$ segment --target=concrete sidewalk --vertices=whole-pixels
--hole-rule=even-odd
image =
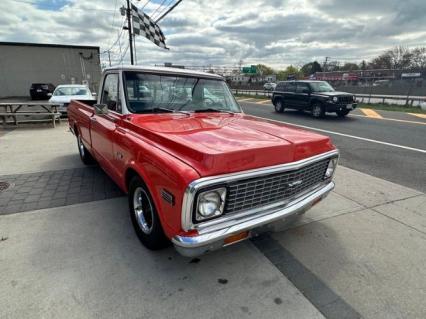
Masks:
[[[330,196],[290,226],[287,221],[278,225],[281,231],[272,235],[269,240],[258,243],[249,241],[203,256],[198,261],[180,257],[172,248],[152,253],[141,246],[134,233],[129,219],[126,201],[123,197],[5,215],[0,216],[0,318],[42,317],[47,318],[104,318],[311,318],[426,318],[426,308],[426,199],[425,194],[340,166],[336,175],[337,188]],[[52,170],[84,170],[79,160],[74,139],[64,126],[54,129],[16,130],[0,135],[1,182],[8,178],[4,175],[42,172],[41,176]],[[24,152],[24,148],[35,151],[34,155]],[[49,144],[46,137],[55,136]]]
[[[214,318],[279,318],[285,314],[285,318],[324,318],[303,296],[267,259],[248,242],[204,256],[199,261],[181,257],[171,248],[158,252],[150,252],[142,246],[134,234],[127,211],[127,201],[123,198],[4,216],[0,216],[0,235],[7,240],[0,242],[0,318],[7,318]]]
[[[426,254],[426,195],[422,193],[355,171],[340,166],[336,179],[337,187],[331,197],[307,213],[308,214],[288,231],[274,234],[273,237],[299,261],[323,281],[330,288],[366,318],[426,318],[426,312]]]

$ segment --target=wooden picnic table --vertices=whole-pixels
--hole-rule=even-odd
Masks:
[[[3,121],[3,125],[6,126],[8,123],[7,118],[13,118],[14,125],[18,125],[18,116],[46,116],[49,118],[47,119],[36,120],[39,121],[52,121],[53,127],[57,126],[56,125],[56,120],[60,121],[60,117],[61,113],[57,111],[60,104],[44,102],[0,102],[0,117]],[[24,120],[19,120],[19,122],[34,121],[34,119],[26,119]],[[26,110],[21,110],[23,108]]]

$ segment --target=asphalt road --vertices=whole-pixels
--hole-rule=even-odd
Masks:
[[[247,114],[283,122],[303,127],[331,137],[333,142],[341,152],[340,164],[353,169],[402,185],[421,191],[426,193],[426,119],[417,118],[403,113],[376,111],[381,114],[382,118],[367,117],[357,109],[352,115],[342,119],[332,114],[321,120],[312,118],[309,113],[288,110],[281,114],[275,112],[272,105],[268,103],[262,104],[257,104],[253,102],[241,101],[239,103]]]

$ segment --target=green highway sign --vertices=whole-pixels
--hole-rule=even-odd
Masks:
[[[243,67],[242,70],[243,73],[246,74],[255,74],[257,73],[257,69],[256,65],[252,65],[248,67]]]

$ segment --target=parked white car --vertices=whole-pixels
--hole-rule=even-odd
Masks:
[[[71,84],[67,85],[61,85],[57,86],[53,93],[51,99],[50,97],[49,102],[54,103],[61,104],[58,110],[60,112],[63,114],[67,114],[67,108],[71,100],[94,101],[96,100],[89,88],[84,85],[80,85]]]
[[[272,91],[275,89],[276,85],[276,83],[268,82],[269,83],[265,83],[263,87],[265,89],[263,90]]]

